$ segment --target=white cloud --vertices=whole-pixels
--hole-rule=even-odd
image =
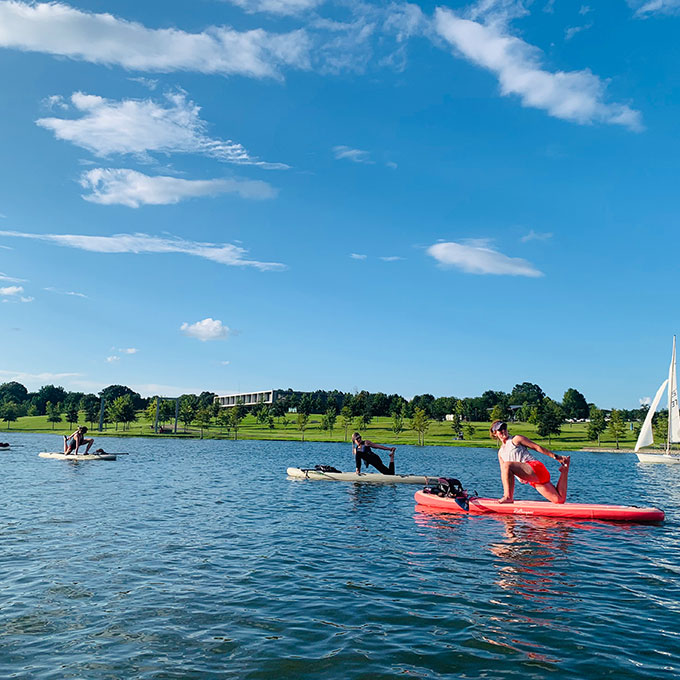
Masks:
[[[59,95],[51,95],[43,100],[43,105],[49,109],[53,109],[68,110],[69,106],[63,96]]]
[[[209,317],[193,324],[183,323],[180,328],[181,332],[190,337],[196,338],[203,342],[208,341],[223,339],[227,338],[230,333],[230,329],[222,324],[221,320],[214,320]]]
[[[654,14],[677,14],[680,10],[680,0],[648,0],[641,4],[638,2],[633,2],[632,5],[640,5],[634,14],[639,17],[645,17]]]
[[[97,155],[104,157],[114,154],[131,154],[144,157],[150,153],[185,153],[200,154],[231,163],[255,165],[267,168],[286,168],[283,164],[268,163],[252,157],[242,145],[229,140],[212,139],[206,134],[207,124],[199,117],[200,107],[187,99],[183,92],[166,94],[166,106],[150,99],[127,99],[116,101],[76,91],[70,98],[73,107],[82,114],[80,118],[42,118],[35,121],[38,125],[53,132],[57,139],[68,141]]]
[[[481,245],[479,241],[474,241],[469,244],[465,244],[454,242],[440,242],[427,248],[427,253],[435,259],[441,265],[447,267],[455,267],[466,273],[477,274],[511,275],[516,276],[539,277],[544,275],[530,263],[523,259],[509,257],[485,245]]]
[[[228,179],[189,180],[166,176],[151,176],[129,169],[114,169],[96,168],[81,174],[80,185],[92,192],[83,196],[84,200],[105,205],[119,204],[134,208],[144,205],[162,205],[175,204],[184,199],[228,193],[232,193],[247,199],[266,199],[276,196],[276,190],[268,183],[258,180]]]
[[[245,259],[247,249],[231,244],[217,244],[188,241],[180,238],[151,236],[143,233],[131,234],[119,234],[111,236],[99,236],[56,234],[37,234],[9,231],[0,231],[0,236],[9,236],[49,242],[62,246],[75,248],[91,252],[104,253],[160,254],[171,253],[181,253],[204,258],[224,265],[253,267],[260,270],[281,270],[286,268],[284,264],[273,262],[262,262]]]
[[[587,5],[582,5],[579,10],[579,14],[581,15],[585,15],[593,11],[591,7]]]
[[[588,29],[592,28],[593,24],[589,23],[584,25],[579,26],[567,27],[565,30],[565,40],[570,40],[578,33]]]
[[[7,296],[17,296],[24,292],[24,288],[21,286],[11,286],[7,287],[0,287],[0,295]]]
[[[148,89],[153,91],[157,89],[159,82],[157,79],[152,79],[140,76],[141,77],[130,77],[129,80],[137,83]]]
[[[536,232],[532,229],[525,235],[519,240],[522,242],[528,242],[533,240],[544,241],[549,240],[554,234],[546,232],[542,233]]]
[[[27,280],[14,277],[11,277],[1,272],[0,273],[0,281],[4,281],[13,283],[17,283],[26,282],[26,281]]]
[[[253,77],[278,77],[282,66],[308,68],[310,44],[305,31],[298,30],[283,34],[274,34],[261,29],[239,32],[225,26],[213,26],[200,33],[190,33],[177,29],[150,29],[139,23],[123,20],[112,15],[84,12],[59,2],[41,3],[27,3],[14,0],[2,0],[0,4],[0,46],[27,51],[36,51],[94,63],[120,66],[126,69],[158,72],[193,71],[202,73],[228,75],[237,74]]]
[[[364,260],[368,257],[365,254],[351,253],[350,257],[353,259],[360,260]]]
[[[380,258],[382,261],[389,262],[399,261],[404,259],[403,257],[397,256],[381,256]]]
[[[357,163],[371,164],[375,161],[370,160],[370,155],[368,151],[358,149],[354,149],[343,145],[333,147],[334,156],[337,160],[344,159]]]
[[[120,360],[120,358],[121,357],[113,355],[115,356],[110,356],[106,358],[106,362],[108,363],[112,363],[116,362]]]
[[[639,401],[640,406],[650,406],[652,401],[651,397],[647,396],[647,397],[640,398]]]
[[[541,67],[543,55],[539,49],[510,34],[500,20],[486,25],[459,17],[451,11],[440,7],[435,12],[436,31],[466,59],[494,73],[498,77],[502,95],[519,95],[524,106],[545,110],[552,116],[581,124],[598,122],[621,125],[633,130],[642,130],[640,113],[623,104],[605,102],[606,83],[588,70],[565,72],[549,72]]]
[[[262,12],[278,15],[297,15],[308,11],[322,4],[323,0],[230,0],[231,3],[238,6],[245,11],[249,13]]]
[[[4,379],[5,382],[17,381],[23,384],[31,391],[36,390],[46,384],[59,383],[67,379],[80,376],[83,374],[70,372],[54,373],[49,372],[33,373],[20,371],[0,370],[0,374]]]
[[[43,290],[57,294],[85,298],[89,297],[83,293],[72,291],[63,291],[59,289],[52,287],[47,287]]]
[[[232,362],[228,361],[221,361],[220,364],[224,366],[226,366],[230,364]]]
[[[140,351],[136,348],[121,348],[117,350],[121,353],[131,355],[138,353]]]

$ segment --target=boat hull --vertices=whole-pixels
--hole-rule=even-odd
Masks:
[[[637,456],[640,463],[651,463],[674,464],[680,463],[680,455],[674,454],[655,453],[637,452],[634,454]]]
[[[556,504],[545,501],[515,501],[514,503],[500,504],[497,499],[477,498],[470,500],[468,513],[475,514],[515,515],[549,517],[557,519],[580,520],[600,520],[642,523],[657,523],[663,521],[665,516],[663,511],[657,508],[581,503],[572,503]],[[421,506],[460,513],[466,511],[459,506],[453,498],[428,494],[418,490],[415,494],[415,501]]]
[[[303,469],[291,467],[287,469],[287,475],[293,478],[330,481],[340,481],[366,483],[376,483],[391,484],[396,483],[426,485],[428,477],[416,475],[386,475],[378,473],[364,473],[358,474],[354,472],[341,472],[337,473],[325,472],[309,469]]]

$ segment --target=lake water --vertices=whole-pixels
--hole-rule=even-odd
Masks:
[[[287,479],[285,467],[324,463],[351,470],[353,462],[349,445],[306,443],[102,439],[106,450],[131,452],[114,462],[68,462],[38,458],[38,451],[59,449],[61,437],[4,434],[21,448],[0,455],[3,463],[0,504],[0,677],[40,679],[197,678],[355,679],[418,678],[671,678],[680,674],[680,466],[640,466],[632,454],[572,454],[569,500],[659,506],[668,513],[661,526],[424,514],[415,510],[412,485],[377,486]],[[499,496],[501,489],[495,450],[404,446],[397,449],[397,471],[455,476],[481,495]],[[535,498],[533,489],[518,488],[517,498]]]

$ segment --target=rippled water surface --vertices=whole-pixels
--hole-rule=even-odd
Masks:
[[[350,470],[353,464],[349,445],[237,441],[104,440],[105,449],[131,452],[114,462],[69,462],[37,458],[37,452],[60,446],[58,437],[10,434],[4,437],[21,446],[0,456],[3,465],[0,504],[0,678],[277,678],[558,678],[676,678],[680,672],[680,542],[679,538],[680,466],[640,466],[632,454],[573,454],[569,500],[654,505],[666,510],[667,520],[662,526],[425,514],[415,510],[412,485],[377,486],[287,479],[285,467],[326,463]],[[399,447],[397,471],[455,476],[482,495],[501,495],[497,461],[494,450]],[[535,491],[522,486],[516,496],[531,499]]]

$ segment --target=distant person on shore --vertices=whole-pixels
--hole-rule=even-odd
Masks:
[[[556,454],[543,447],[524,436],[518,435],[513,436],[509,434],[506,423],[498,420],[491,425],[490,435],[501,443],[498,453],[503,489],[503,496],[499,499],[499,503],[512,503],[514,499],[514,492],[515,476],[522,483],[530,484],[542,495],[552,503],[563,504],[566,499],[568,476],[570,457]],[[546,467],[529,453],[528,449],[532,449],[561,463],[560,476],[556,486],[550,482],[550,474]]]
[[[394,458],[396,447],[389,447],[374,443],[370,441],[364,441],[359,433],[355,432],[352,436],[352,441],[353,453],[355,457],[356,469],[357,474],[360,474],[362,460],[368,468],[370,464],[382,474],[391,475],[395,475],[395,467]],[[389,467],[386,467],[378,455],[371,450],[373,448],[390,451],[390,462]]]
[[[69,455],[78,455],[78,449],[83,445],[87,445],[84,455],[88,454],[90,449],[94,443],[94,439],[84,437],[88,430],[87,426],[79,426],[75,432],[68,436],[64,434],[64,454]]]

